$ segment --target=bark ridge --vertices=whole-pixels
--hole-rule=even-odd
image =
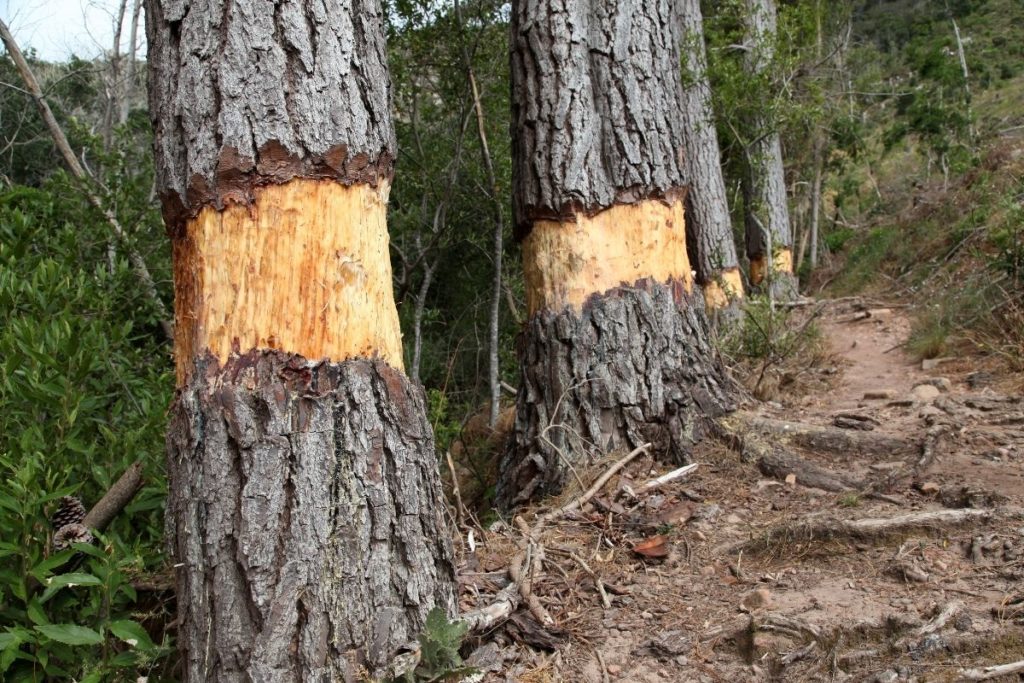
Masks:
[[[364,674],[378,675],[400,646],[415,638],[435,604],[450,613],[455,609],[453,555],[441,514],[443,503],[430,426],[426,419],[422,393],[399,372],[379,360],[352,360],[341,363],[314,362],[281,352],[253,351],[220,365],[210,356],[198,362],[192,381],[179,392],[172,407],[168,441],[170,489],[167,509],[170,551],[178,566],[179,639],[187,681],[355,680]]]
[[[572,219],[577,212],[591,214],[619,203],[634,203],[644,199],[669,197],[685,184],[679,74],[679,17],[675,1],[631,2],[592,2],[588,0],[526,0],[513,4],[511,76],[512,80],[512,124],[515,131],[514,177],[516,238],[524,238],[534,221],[542,219]]]
[[[349,184],[391,178],[395,148],[382,12],[377,0],[146,0],[148,55],[150,63],[150,109],[154,124],[156,169],[167,222],[173,230],[207,204],[222,209],[227,202],[250,203],[252,186],[284,183],[294,177],[333,178]]]
[[[514,434],[503,460],[497,496],[498,505],[508,508],[559,489],[571,473],[571,467],[651,441],[657,454],[682,465],[688,461],[691,448],[710,428],[710,420],[732,410],[731,388],[711,345],[707,319],[696,299],[677,280],[665,284],[648,279],[592,297],[579,313],[569,308],[557,313],[545,310],[532,317],[520,339],[521,376]]]

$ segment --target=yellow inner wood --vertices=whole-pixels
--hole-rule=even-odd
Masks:
[[[255,349],[275,349],[299,354],[309,359],[338,361],[358,357],[379,357],[398,369],[402,368],[401,334],[393,293],[386,215],[388,184],[346,186],[328,180],[299,179],[258,189],[252,206],[231,205],[221,212],[209,206],[187,223],[185,236],[174,241],[175,306],[176,326],[175,350],[179,384],[186,382],[194,358],[208,350],[223,363],[233,354]]]
[[[793,274],[793,263],[791,250],[787,248],[777,250],[773,260],[773,268],[774,272]],[[758,285],[763,282],[766,276],[766,259],[764,255],[752,258],[750,262],[750,280],[753,285]]]
[[[709,309],[719,309],[728,307],[733,301],[744,298],[744,290],[739,269],[735,267],[724,270],[704,286],[705,303]]]
[[[656,200],[648,200],[634,204],[613,206],[593,216],[577,214],[574,221],[537,221],[522,244],[527,307],[531,315],[542,309],[560,311],[567,307],[579,310],[590,295],[605,292],[622,285],[630,285],[645,277],[664,282],[674,278],[682,281],[689,292],[692,287],[692,274],[686,250],[684,205],[680,200],[669,204]]]

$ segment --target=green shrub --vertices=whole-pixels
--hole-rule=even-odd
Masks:
[[[0,529],[4,530],[0,551],[0,676],[7,681],[84,680],[134,680],[167,651],[166,643],[155,644],[141,625],[131,578],[162,565],[163,451],[164,415],[172,387],[170,357],[154,316],[119,246],[110,259],[108,228],[101,218],[58,178],[43,190],[16,189],[0,196]],[[78,546],[75,551],[52,552],[49,518],[62,495],[79,494],[87,506],[94,504],[126,468],[140,460],[147,484],[111,525],[98,545]]]

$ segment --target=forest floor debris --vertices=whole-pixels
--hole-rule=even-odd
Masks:
[[[1020,378],[971,384],[972,361],[953,359],[925,370],[901,350],[910,326],[903,307],[852,321],[859,303],[852,299],[830,303],[818,321],[835,357],[804,373],[823,377],[821,383],[750,409],[736,420],[751,438],[705,442],[694,455],[700,467],[675,476],[646,452],[596,465],[586,495],[577,489],[507,522],[474,529],[474,550],[462,543],[460,578],[462,610],[487,609],[501,595],[521,597],[525,571],[535,609],[519,608],[513,619],[470,638],[467,650],[486,647],[473,658],[492,681],[908,681],[1017,680],[1024,648],[1024,404],[1024,397],[1004,392]],[[521,569],[518,583],[507,576],[510,563]],[[892,393],[880,399],[866,398],[884,390]]]

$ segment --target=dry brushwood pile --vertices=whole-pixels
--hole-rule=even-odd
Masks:
[[[832,352],[801,372],[821,379],[816,390],[746,407],[723,422],[721,438],[705,442],[695,454],[695,466],[669,472],[646,448],[613,456],[578,476],[574,491],[486,528],[464,521],[459,539],[461,607],[472,629],[464,648],[478,680],[497,681],[917,681],[1016,680],[1024,665],[1024,398],[1009,379],[957,359],[915,363],[901,351],[909,324],[902,310],[842,300],[815,312]],[[459,519],[473,518],[460,506]]]

